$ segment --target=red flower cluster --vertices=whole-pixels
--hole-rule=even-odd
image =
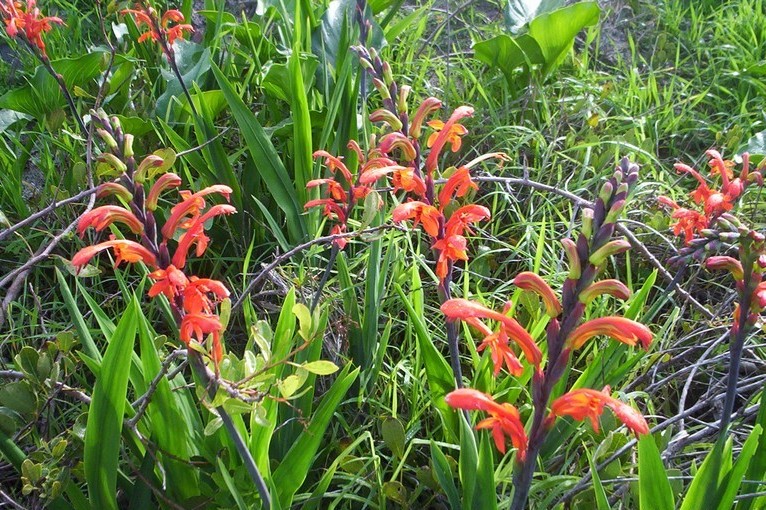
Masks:
[[[316,151],[313,155],[315,158],[324,157],[325,165],[333,174],[341,174],[333,177],[313,180],[306,184],[307,188],[326,186],[326,197],[309,201],[304,205],[305,209],[322,206],[324,215],[337,223],[331,230],[331,234],[341,234],[347,232],[347,222],[352,210],[359,200],[363,200],[373,190],[365,176],[372,173],[381,171],[388,171],[395,166],[395,162],[383,156],[375,147],[365,156],[358,144],[352,140],[347,146],[355,152],[359,161],[360,169],[356,178],[343,162],[341,157],[336,157],[323,150]],[[347,239],[342,236],[333,241],[338,248],[343,249],[347,243]]]
[[[678,172],[691,174],[698,182],[698,186],[690,195],[693,202],[701,209],[691,209],[682,207],[670,198],[662,196],[658,199],[661,204],[670,207],[673,211],[671,216],[676,222],[673,226],[674,235],[684,235],[687,246],[700,230],[708,228],[711,222],[722,214],[732,209],[735,201],[739,198],[750,183],[755,183],[759,186],[763,186],[763,175],[759,172],[750,172],[749,155],[744,152],[741,174],[735,178],[733,173],[734,161],[724,160],[719,152],[714,150],[710,150],[705,153],[709,157],[710,177],[720,175],[721,179],[720,189],[711,188],[708,183],[698,171],[691,167],[680,162],[674,166]]]
[[[511,375],[518,376],[523,373],[523,366],[509,345],[509,340],[517,345],[527,359],[534,367],[536,379],[544,378],[542,366],[543,353],[530,334],[513,318],[507,315],[510,308],[509,302],[501,313],[472,301],[464,299],[450,299],[440,307],[449,321],[461,320],[485,336],[477,348],[479,352],[489,347],[494,369],[493,373],[496,378],[504,366]],[[571,391],[553,402],[546,424],[549,428],[557,417],[567,415],[579,420],[588,417],[598,432],[597,417],[602,414],[604,407],[609,407],[626,426],[637,433],[648,433],[648,427],[642,416],[630,407],[610,397],[606,388],[603,393],[595,390],[580,389]],[[503,434],[508,435],[519,452],[518,460],[523,462],[526,449],[526,435],[510,425],[518,414],[515,408],[506,404],[497,404],[489,396],[474,390],[459,389],[447,395],[447,403],[453,407],[469,410],[484,410],[493,417],[480,423],[477,428],[492,428],[494,438],[499,450],[504,453]],[[588,320],[570,332],[564,342],[564,360],[569,357],[568,352],[580,348],[588,340],[596,336],[607,336],[628,345],[635,346],[638,342],[647,350],[652,340],[652,332],[645,326],[632,320],[616,316]],[[539,296],[557,331],[558,318],[563,310],[561,302],[551,287],[537,274],[530,272],[519,273],[514,280],[515,285]],[[581,292],[579,298],[582,304],[591,301],[596,295],[607,294],[624,299],[631,295],[625,285],[615,280],[603,280],[592,284]],[[484,319],[500,322],[500,328],[496,333],[485,324]]]
[[[193,27],[189,24],[184,24],[185,19],[182,13],[177,10],[167,10],[158,21],[157,14],[152,7],[144,5],[143,2],[138,2],[135,9],[126,9],[120,12],[123,14],[132,14],[136,20],[136,24],[140,27],[144,25],[149,29],[138,38],[139,43],[150,40],[161,43],[166,42],[171,46],[178,39],[183,39],[184,35],[184,31],[193,32]],[[171,21],[174,25],[170,26]]]
[[[235,208],[227,204],[214,205],[208,208],[204,198],[212,193],[220,194],[228,199],[232,191],[228,186],[219,185],[206,188],[196,193],[180,191],[181,201],[171,209],[170,215],[161,230],[162,240],[158,246],[147,233],[147,225],[154,222],[153,211],[162,192],[180,185],[182,180],[176,174],[168,173],[157,179],[149,193],[147,212],[143,211],[133,202],[136,213],[122,206],[108,205],[98,207],[82,216],[78,224],[78,231],[81,237],[90,226],[99,232],[112,224],[118,223],[128,226],[133,233],[142,235],[142,243],[112,238],[108,241],[84,248],[73,257],[72,264],[79,269],[85,265],[99,252],[109,249],[114,251],[117,266],[124,261],[128,263],[142,262],[154,270],[149,276],[155,282],[147,293],[151,297],[164,294],[180,318],[180,339],[188,345],[194,339],[203,344],[208,335],[212,335],[211,357],[217,364],[222,358],[223,352],[221,338],[223,327],[215,311],[216,305],[229,296],[229,292],[221,281],[186,275],[183,270],[190,250],[194,246],[197,257],[203,255],[210,241],[205,232],[205,223],[213,217],[236,212]],[[102,185],[108,195],[127,188],[115,182]],[[177,238],[177,245],[171,259],[168,248],[168,242]]]
[[[36,0],[27,0],[24,2],[16,0],[0,0],[0,15],[4,21],[7,34],[12,38],[16,37],[21,33],[30,44],[38,48],[43,56],[46,57],[46,49],[42,38],[42,34],[52,29],[52,23],[63,24],[63,21],[57,17],[44,17],[36,6]]]

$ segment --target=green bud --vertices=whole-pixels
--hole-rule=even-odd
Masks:
[[[376,78],[373,78],[373,84],[383,100],[391,98],[389,91],[385,84],[380,80]]]
[[[599,194],[599,198],[606,204],[612,196],[614,189],[612,183],[608,181],[603,184],[603,185]]]
[[[124,144],[123,151],[124,157],[128,158],[134,156],[133,147],[133,142],[134,138],[132,134],[124,134]]]
[[[411,87],[407,85],[402,85],[400,88],[398,102],[397,106],[399,113],[406,113],[408,110],[407,102],[409,94],[411,91]]]
[[[582,210],[582,233],[586,238],[590,239],[592,235],[593,217],[594,213],[593,209],[587,208]]]
[[[623,239],[617,239],[609,242],[590,255],[589,262],[595,266],[599,266],[605,262],[608,257],[627,251],[631,246],[627,240]]]
[[[119,174],[124,173],[127,169],[125,163],[118,158],[113,154],[109,153],[103,153],[98,157],[98,161],[105,163],[115,169]]]
[[[112,150],[116,149],[118,145],[114,138],[105,130],[99,127],[96,131],[98,135],[102,138],[109,149]]]
[[[383,73],[383,77],[386,84],[386,85],[390,86],[393,81],[394,81],[392,71],[390,66],[388,62],[384,60],[382,67]]]
[[[580,278],[581,274],[581,263],[576,244],[572,239],[567,238],[560,241],[563,247],[568,260],[569,272],[568,278],[575,280]]]

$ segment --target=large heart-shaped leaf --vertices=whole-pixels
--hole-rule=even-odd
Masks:
[[[536,65],[543,65],[545,61],[541,50],[536,40],[527,34],[515,37],[503,34],[492,39],[478,43],[474,46],[474,50],[476,58],[492,67],[498,67],[503,73],[507,81],[511,83],[528,75],[530,69]]]
[[[560,8],[564,6],[565,0],[508,0],[504,10],[504,16],[507,29],[514,34],[519,34],[523,32],[527,24],[540,15]]]
[[[548,13],[543,14],[535,18],[529,25],[529,33],[539,45],[545,60],[545,70],[546,74],[561,63],[572,46],[576,35],[584,28],[597,23],[601,12],[596,1],[579,3]]]

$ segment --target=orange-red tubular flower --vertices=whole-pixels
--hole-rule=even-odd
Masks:
[[[186,231],[180,236],[177,248],[172,259],[172,264],[179,268],[184,268],[189,250],[193,244],[196,244],[196,254],[198,257],[202,255],[206,249],[209,239],[204,233],[204,223],[215,216],[235,213],[236,209],[232,206],[224,204],[220,204],[212,207],[205,213],[194,220]]]
[[[447,135],[447,143],[450,143],[452,152],[458,152],[462,145],[462,136],[466,135],[468,131],[462,124],[456,123],[451,126],[448,134]],[[440,120],[436,119],[428,122],[428,126],[435,130],[429,137],[427,141],[427,147],[431,147],[439,136],[441,131],[445,129],[445,123]]]
[[[197,216],[205,206],[204,196],[215,193],[222,194],[228,202],[232,189],[224,185],[214,185],[192,194],[182,194],[184,200],[172,208],[170,216],[162,228],[162,235],[167,239],[172,238],[179,226],[187,216]]]
[[[422,223],[424,230],[432,237],[437,238],[439,230],[439,222],[442,217],[441,213],[434,207],[419,201],[411,201],[400,205],[395,208],[392,213],[392,218],[394,222],[401,222],[407,219],[414,219],[414,227],[419,223]]]
[[[440,191],[438,197],[440,210],[442,209],[451,201],[453,197],[463,197],[471,189],[478,190],[478,185],[471,180],[470,172],[467,167],[461,166],[454,171]]]
[[[626,300],[631,296],[631,292],[625,284],[615,279],[607,279],[592,284],[580,293],[579,298],[581,303],[588,304],[596,297],[600,295],[606,294],[621,300]]]
[[[757,285],[753,295],[755,303],[754,303],[758,308],[759,311],[766,309],[766,280]],[[738,323],[738,319],[735,319],[735,324]]]
[[[633,346],[640,342],[643,348],[647,351],[652,341],[653,337],[651,330],[644,325],[632,320],[623,317],[610,316],[590,320],[579,326],[567,337],[566,345],[568,349],[579,349],[587,340],[600,335],[607,336],[623,343]]]
[[[323,150],[319,150],[313,153],[314,158],[322,157],[325,158],[325,164],[332,172],[339,170],[349,184],[353,182],[353,176],[346,166],[339,157],[334,156]]]
[[[468,106],[460,106],[455,110],[439,132],[437,137],[433,141],[431,150],[425,163],[426,170],[431,173],[436,169],[439,156],[445,144],[451,141],[454,137],[453,126],[461,119],[466,117],[473,116],[474,109]]]
[[[649,427],[643,416],[630,406],[610,396],[610,389],[607,385],[602,392],[592,389],[578,389],[570,391],[552,402],[550,414],[547,421],[550,427],[556,417],[569,416],[576,420],[581,421],[587,418],[589,419],[595,432],[599,431],[599,418],[603,412],[604,407],[609,407],[614,413],[617,418],[631,430],[637,434],[649,434]]]
[[[123,207],[111,205],[106,205],[94,209],[82,215],[78,223],[77,230],[79,235],[83,238],[86,228],[93,226],[98,233],[103,230],[111,224],[117,222],[128,226],[133,233],[139,234],[143,231],[144,226],[133,213]]]
[[[435,272],[442,282],[446,278],[449,267],[449,263],[458,260],[468,261],[468,256],[466,251],[467,247],[467,240],[461,235],[454,234],[439,240],[434,243],[432,247],[440,252],[437,262]]]
[[[387,134],[382,137],[379,147],[382,153],[387,155],[395,149],[400,149],[402,157],[405,161],[413,161],[417,156],[417,152],[413,145],[411,140],[399,132],[393,132]]]
[[[401,191],[411,192],[420,197],[426,196],[426,185],[422,178],[415,174],[414,168],[410,167],[402,170],[393,171],[392,180],[393,187],[396,191],[403,190]]]
[[[166,173],[159,177],[152,187],[146,199],[146,209],[153,211],[156,209],[160,195],[167,190],[173,188],[180,186],[182,182],[181,178],[177,175],[173,173]]]
[[[216,315],[201,313],[191,313],[184,316],[180,328],[180,339],[187,345],[191,342],[192,338],[196,338],[198,342],[203,343],[208,334],[212,334],[213,343],[211,352],[211,356],[217,364],[222,358],[222,346],[220,341],[220,337],[223,327],[218,316]]]
[[[182,294],[189,282],[184,272],[180,270],[171,264],[165,269],[159,269],[149,274],[149,277],[155,281],[148,293],[149,297],[154,297],[160,294],[164,294],[171,302],[177,295]]]
[[[525,461],[528,439],[518,411],[513,405],[507,403],[499,404],[490,396],[477,390],[466,388],[462,388],[449,393],[445,398],[446,403],[455,409],[474,410],[481,410],[491,415],[477,424],[476,429],[491,429],[496,448],[503,454],[506,452],[506,436],[510,438],[513,445],[518,451],[518,461]]]
[[[523,372],[523,366],[510,348],[508,335],[502,327],[496,334],[478,318],[467,318],[465,322],[482,333],[485,337],[477,347],[477,351],[480,352],[487,348],[490,348],[491,357],[493,364],[493,375],[497,377],[504,364],[510,374],[516,376],[520,376]]]
[[[214,295],[217,301],[225,300],[230,293],[223,283],[217,280],[203,278],[199,278],[192,276],[184,290],[183,295],[184,299],[183,303],[184,309],[187,313],[213,313],[214,302],[209,297],[210,294]]]
[[[550,286],[538,275],[532,272],[522,272],[516,276],[513,283],[519,288],[536,293],[542,300],[545,306],[547,315],[551,317],[556,317],[562,313],[562,306],[558,298]]]
[[[390,173],[408,171],[412,171],[412,169],[401,165],[391,165],[387,166],[384,166],[367,169],[360,175],[359,182],[366,185],[372,184],[380,178]]]
[[[528,332],[514,319],[503,314],[490,309],[478,303],[464,299],[456,298],[445,301],[440,308],[449,321],[460,320],[466,321],[472,318],[496,320],[501,323],[507,336],[516,343],[521,349],[529,361],[535,365],[539,365],[542,360],[542,353]]]
[[[729,256],[713,256],[708,258],[705,265],[708,270],[726,270],[730,271],[735,280],[740,281],[744,280],[744,271],[739,260]]]
[[[5,23],[6,31],[9,37],[13,38],[17,37],[18,33],[22,32],[30,44],[34,45],[41,51],[42,55],[46,56],[46,50],[45,45],[42,39],[42,34],[52,29],[52,23],[60,24],[64,24],[60,18],[56,17],[44,17],[36,6],[36,0],[28,0],[24,3],[17,0],[0,0],[0,15]]]
[[[458,235],[462,235],[467,232],[471,234],[470,225],[490,218],[491,214],[488,208],[474,204],[469,204],[458,209],[453,212],[445,227],[445,236]]]
[[[89,262],[97,253],[110,248],[114,250],[116,258],[115,266],[118,266],[121,262],[132,263],[142,261],[150,267],[156,267],[156,259],[154,254],[140,244],[133,241],[125,240],[113,240],[115,239],[95,245],[86,247],[77,252],[72,259],[72,263],[78,270]]]
[[[306,188],[311,188],[323,185],[327,185],[327,191],[329,196],[336,201],[344,202],[348,199],[346,193],[343,187],[335,180],[327,178],[328,179],[318,179],[312,180],[306,183]]]

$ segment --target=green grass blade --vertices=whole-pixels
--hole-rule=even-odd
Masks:
[[[71,317],[78,335],[81,344],[86,355],[98,362],[102,360],[101,354],[93,339],[68,285],[63,275],[59,269],[55,267],[55,272],[59,283],[59,287],[62,293],[65,305]]]
[[[135,338],[137,317],[136,312],[137,303],[134,297],[128,306],[111,338],[102,362],[100,374],[96,382],[89,410],[85,436],[84,455],[84,470],[91,502],[95,508],[117,510],[116,488],[121,440],[121,435],[131,361]]]
[[[749,467],[751,461],[758,448],[763,430],[760,424],[756,424],[752,431],[743,445],[736,461],[722,482],[720,500],[718,504],[717,510],[729,510],[734,507],[735,496],[737,496],[745,474]]]
[[[669,480],[654,438],[651,434],[645,434],[639,440],[638,448],[639,498],[641,510],[673,510],[675,506],[673,495]],[[591,472],[596,473],[592,466]]]
[[[292,242],[296,243],[306,237],[307,229],[301,205],[298,200],[295,187],[278,154],[267,134],[254,115],[247,107],[217,65],[213,64],[211,68],[225,97],[250,153],[261,176],[273,196],[275,201],[285,214],[287,221],[287,226]]]
[[[605,490],[601,481],[601,479],[598,473],[597,467],[589,453],[588,455],[588,461],[589,461],[591,477],[593,482],[593,487],[597,506],[597,510],[611,510],[608,501]]]
[[[433,440],[431,440],[431,456],[434,472],[441,488],[444,490],[452,510],[462,510],[461,500],[447,458]]]

